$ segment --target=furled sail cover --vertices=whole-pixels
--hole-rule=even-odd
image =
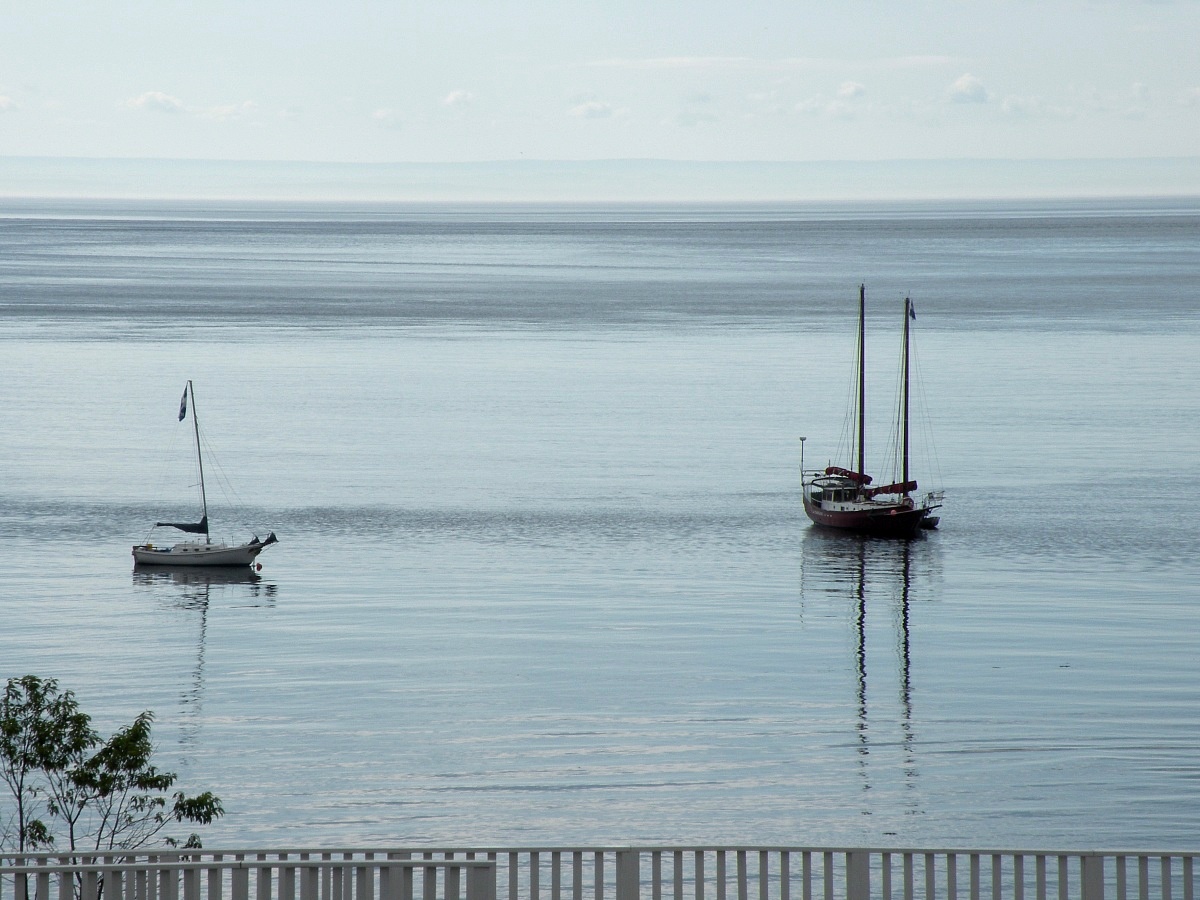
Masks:
[[[172,527],[188,533],[199,534],[208,534],[208,523],[207,516],[204,516],[200,522],[196,523],[157,522],[155,527]]]

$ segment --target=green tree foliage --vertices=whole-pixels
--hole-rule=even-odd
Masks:
[[[0,796],[0,844],[24,853],[57,846],[61,839],[72,852],[138,848],[159,839],[174,847],[179,841],[163,833],[174,823],[208,824],[224,813],[219,799],[209,791],[191,797],[178,790],[170,794],[178,775],[158,770],[152,763],[152,713],[147,711],[103,741],[70,691],[60,691],[56,680],[29,675],[8,680],[0,705],[0,777],[8,789],[9,798]],[[199,837],[192,833],[183,846],[200,847]]]

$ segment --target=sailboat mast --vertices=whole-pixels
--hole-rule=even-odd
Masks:
[[[859,332],[858,337],[858,421],[857,448],[857,471],[860,475],[866,473],[865,460],[865,284],[860,284]]]
[[[189,378],[188,383],[188,391],[191,397],[192,414],[194,430],[195,443],[198,463],[202,504],[202,513],[205,530],[206,543],[211,543],[207,521],[207,507],[201,447],[198,429],[198,422],[194,388]]]
[[[910,391],[909,360],[910,322],[912,316],[911,307],[911,299],[906,296],[905,301],[902,362],[903,364],[902,421],[902,482],[909,482],[909,464],[910,450],[909,427],[909,395]]]

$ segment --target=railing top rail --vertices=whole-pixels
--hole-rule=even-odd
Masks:
[[[857,853],[897,855],[1067,857],[1200,858],[1200,849],[1147,849],[1043,848],[897,847],[875,846],[855,847],[835,845],[806,846],[783,844],[757,845],[733,844],[702,844],[692,845],[648,844],[644,845],[531,845],[509,846],[486,845],[446,846],[176,849],[154,849],[72,852],[0,853],[0,867],[9,859],[15,866],[80,865],[103,865],[112,860],[138,861],[142,865],[214,864],[262,866],[284,862],[290,865],[327,865],[339,862],[356,862],[425,865],[448,862],[462,864],[481,861],[464,859],[465,854],[484,855],[567,853],[581,852],[586,854],[628,852],[651,853],[747,852],[837,854]],[[405,854],[412,859],[398,859]],[[79,861],[73,865],[64,860]]]

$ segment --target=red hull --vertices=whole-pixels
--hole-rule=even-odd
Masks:
[[[927,509],[898,506],[868,510],[840,511],[827,511],[815,506],[806,495],[803,499],[806,513],[815,524],[827,527],[880,537],[914,537],[920,532],[922,524],[928,513]]]

